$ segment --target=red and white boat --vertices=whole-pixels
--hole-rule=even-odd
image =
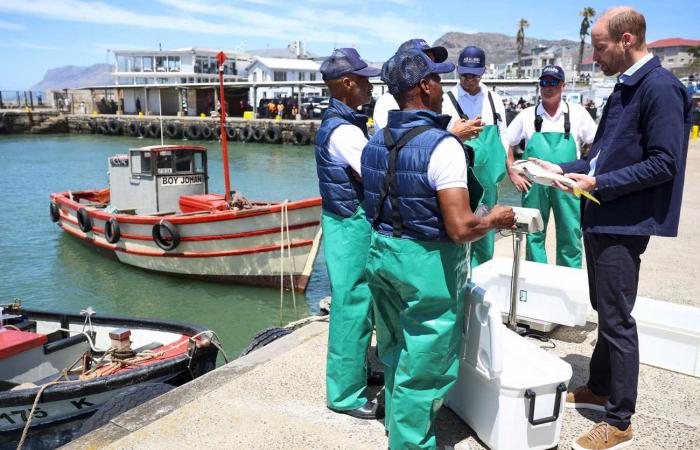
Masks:
[[[286,287],[301,291],[305,290],[318,249],[320,238],[321,197],[286,202],[250,202],[231,191],[228,170],[226,133],[222,132],[225,194],[210,194],[208,188],[207,156],[205,147],[190,145],[161,145],[129,149],[128,155],[117,155],[109,158],[109,189],[75,192],[70,191],[51,194],[51,217],[63,230],[122,262],[151,271],[200,279],[263,286],[279,286],[282,282]],[[225,60],[225,55],[219,53],[220,63]],[[225,117],[222,113],[221,126],[223,130]]]
[[[64,231],[92,245],[95,249],[120,261],[147,270],[207,280],[266,286],[279,286],[282,277],[286,286],[304,291],[318,248],[321,206],[320,197],[288,202],[249,202],[235,198],[227,202],[224,195],[207,193],[206,148],[198,146],[165,145],[130,149],[129,154],[109,157],[110,189],[51,194],[51,217]]]

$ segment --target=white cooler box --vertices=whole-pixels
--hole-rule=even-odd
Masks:
[[[548,449],[558,445],[560,436],[566,390],[572,374],[571,365],[507,329],[501,322],[500,312],[491,302],[490,294],[470,284],[471,290],[465,301],[465,333],[463,338],[458,380],[446,399],[446,405],[466,422],[486,445],[495,450]]]
[[[536,263],[522,260],[520,265],[519,300],[517,310],[517,318],[548,322],[569,326],[585,325],[590,305],[587,275],[583,270],[547,264]],[[495,258],[473,269],[472,274],[472,282],[489,293],[490,297],[503,314],[510,312],[510,294],[513,260],[508,258]]]

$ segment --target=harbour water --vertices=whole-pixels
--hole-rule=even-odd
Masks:
[[[74,238],[65,234],[49,219],[49,193],[61,191],[102,188],[107,186],[107,158],[113,154],[124,153],[131,147],[157,144],[161,141],[119,137],[65,134],[36,136],[16,135],[0,137],[0,160],[3,166],[0,188],[3,199],[0,211],[0,304],[19,299],[28,307],[68,311],[77,311],[91,305],[98,313],[159,318],[196,323],[213,330],[219,335],[229,356],[234,357],[248,344],[252,335],[265,327],[282,325],[301,317],[317,313],[319,300],[331,293],[321,250],[305,295],[297,294],[295,310],[291,293],[286,292],[280,308],[280,289],[246,287],[197,281],[150,273],[122,264],[99,255]],[[249,199],[274,201],[298,199],[318,195],[313,147],[234,143],[229,144],[229,153],[232,188],[243,192]],[[219,142],[198,142],[209,147],[209,192],[223,192],[222,162]],[[506,177],[502,186],[503,203],[517,204],[517,196]]]

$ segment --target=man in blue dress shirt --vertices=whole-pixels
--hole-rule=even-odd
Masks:
[[[648,51],[645,41],[646,21],[638,11],[628,7],[618,7],[606,11],[597,21],[592,30],[593,58],[607,76],[621,74],[613,92],[608,99],[588,158],[558,165],[540,162],[542,166],[576,180],[579,187],[594,194],[602,202],[598,206],[582,198],[582,224],[591,302],[599,317],[598,338],[591,359],[588,383],[567,394],[567,406],[605,411],[604,420],[572,443],[573,449],[619,449],[632,445],[631,417],[635,410],[639,368],[639,355],[636,323],[631,314],[637,294],[640,259],[652,235],[673,237],[677,235],[689,138],[691,102],[683,85]]]

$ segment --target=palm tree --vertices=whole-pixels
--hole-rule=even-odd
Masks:
[[[591,23],[590,19],[596,15],[594,8],[590,7],[584,7],[578,15],[583,16],[580,28],[580,45],[578,63],[578,76],[580,79],[582,60],[583,62],[583,56],[585,44],[585,39],[589,32],[590,27]]]
[[[529,22],[525,19],[521,18],[518,24],[519,28],[516,37],[516,43],[518,63],[517,77],[520,78],[523,74],[521,65],[522,61],[522,57],[524,46],[525,36],[524,29],[529,26]]]

